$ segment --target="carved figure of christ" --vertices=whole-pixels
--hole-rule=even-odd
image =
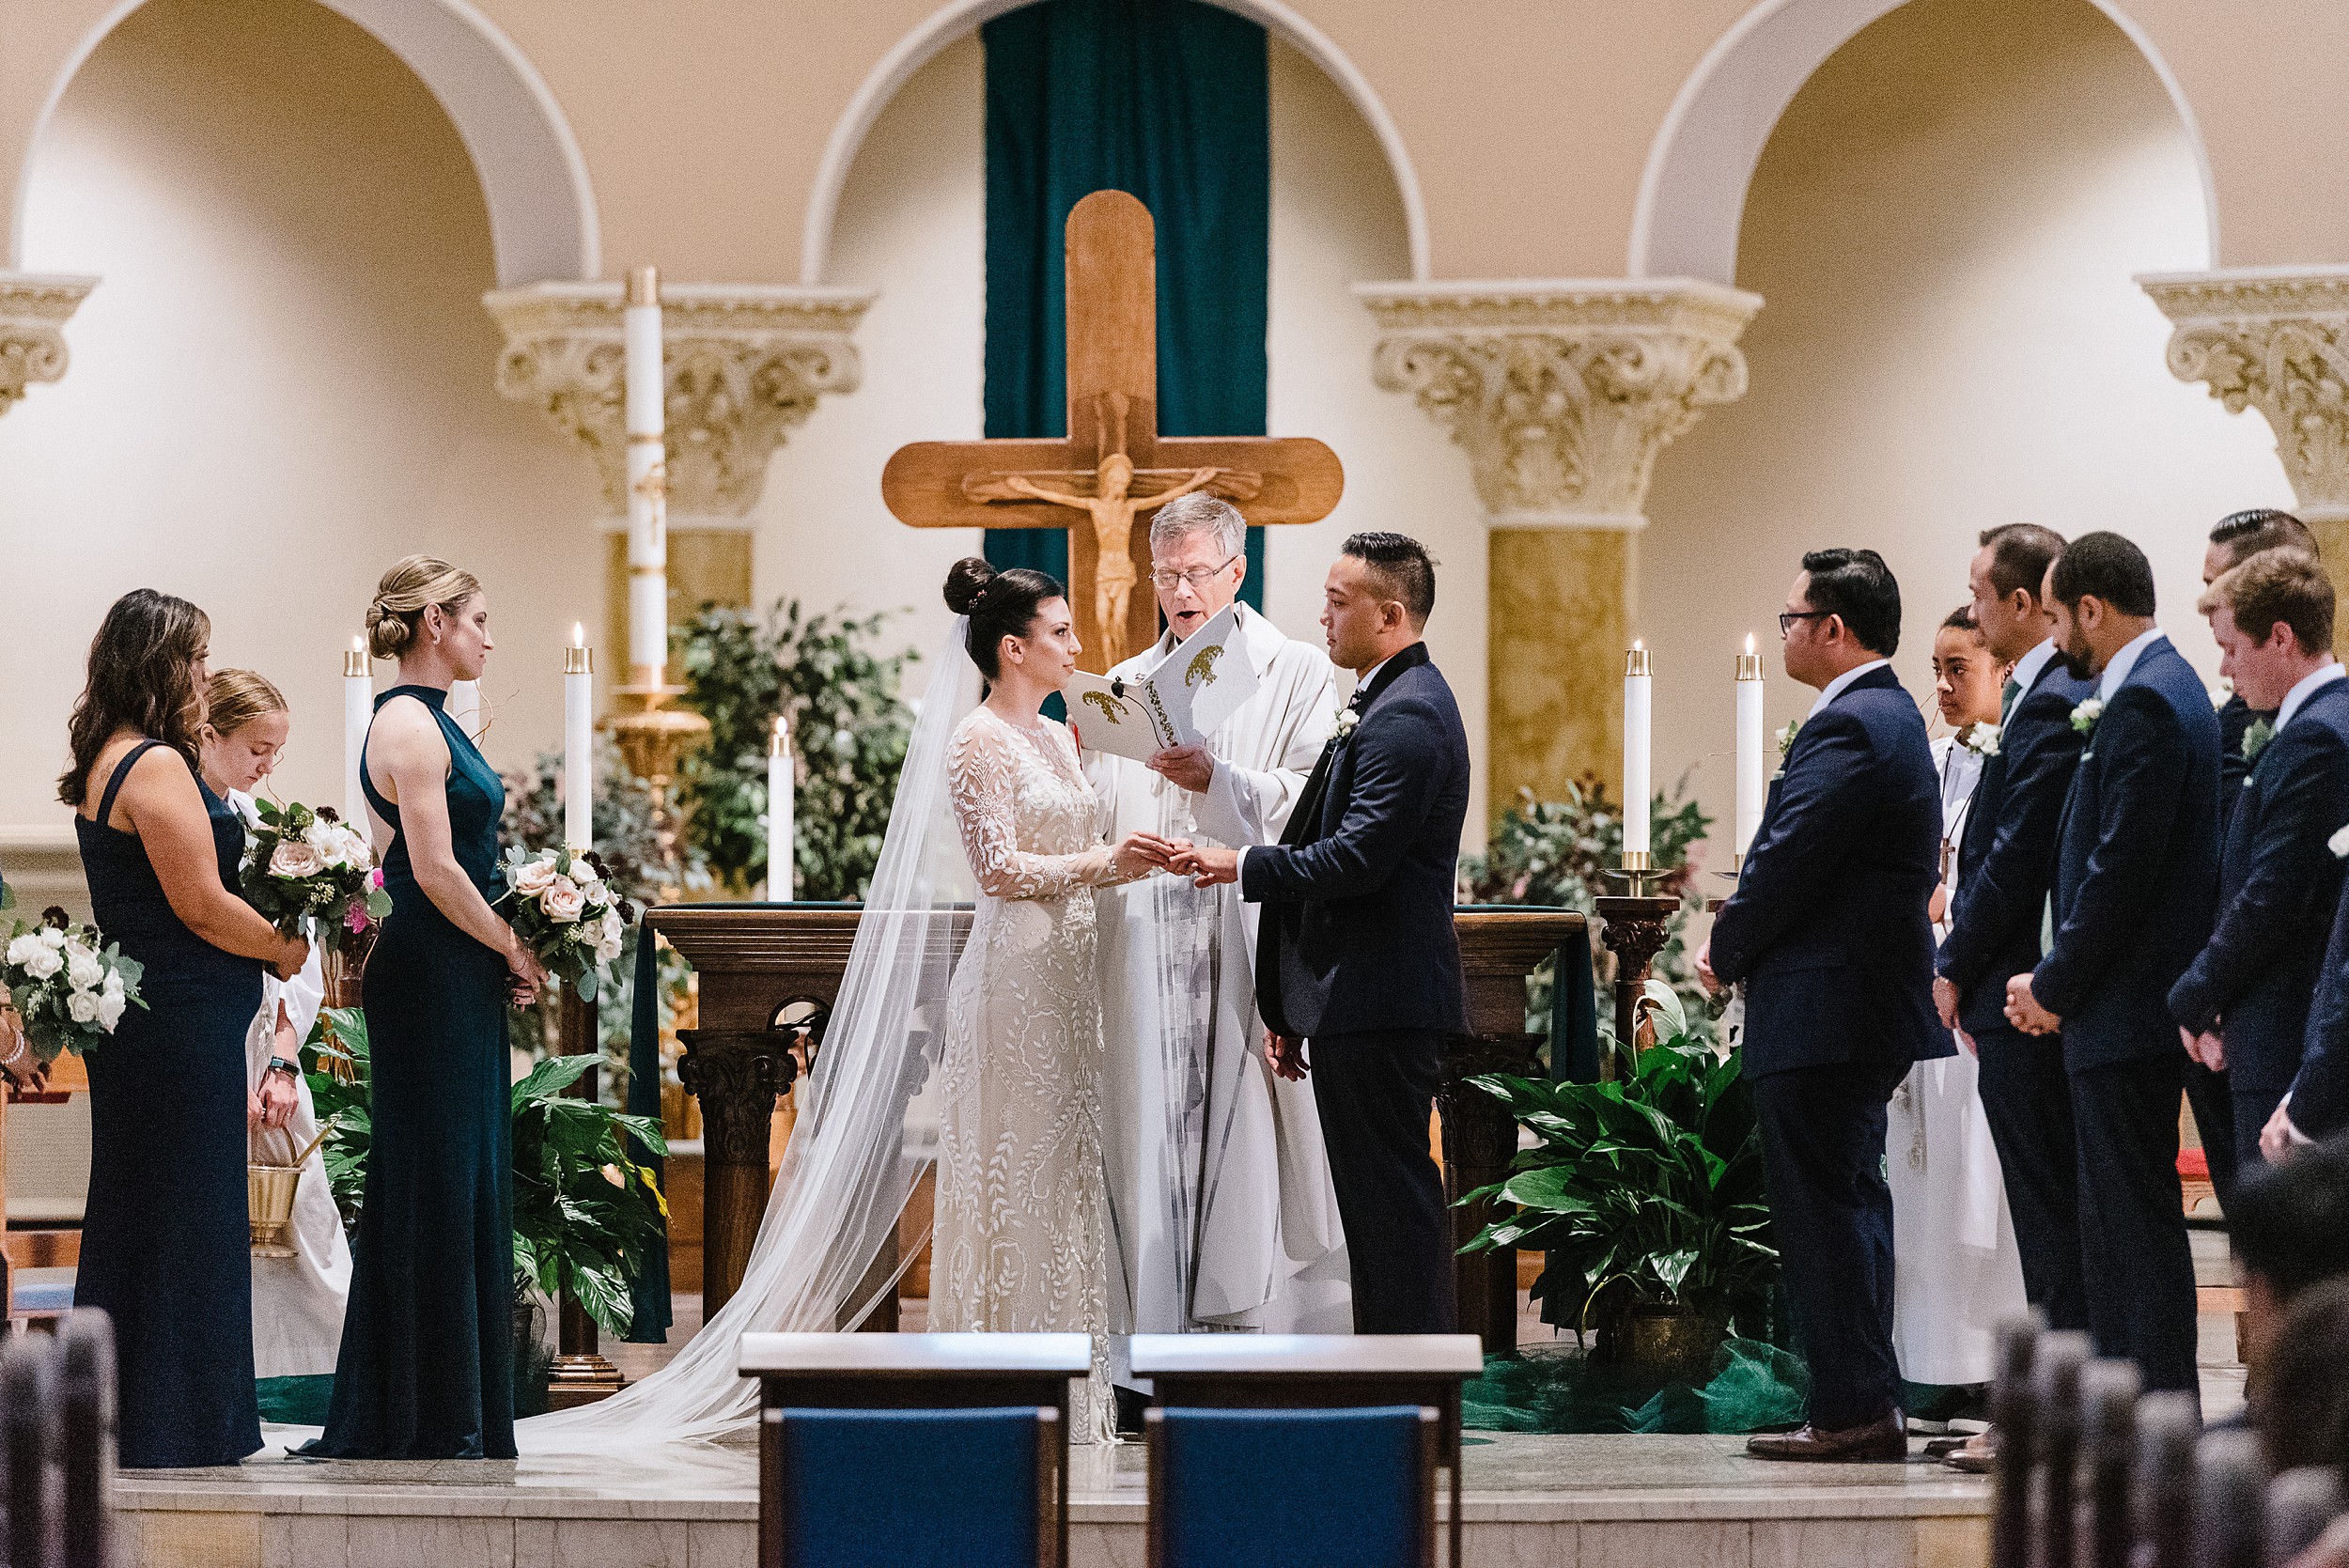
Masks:
[[[1066,223],[1067,438],[918,442],[899,448],[883,470],[882,499],[898,520],[914,527],[1046,527],[1068,529],[1071,605],[1087,669],[1100,674],[1149,644],[1159,630],[1155,596],[1134,593],[1147,551],[1148,514],[1176,496],[1206,488],[1237,503],[1252,524],[1305,523],[1328,516],[1343,491],[1343,469],[1329,446],[1308,438],[1159,437],[1156,429],[1155,240],[1149,210],[1127,192],[1099,190],[1075,204]],[[1085,514],[1085,526],[1070,527],[1072,510]]]

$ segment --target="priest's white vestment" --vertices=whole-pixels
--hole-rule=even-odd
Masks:
[[[1346,1255],[1311,1083],[1280,1080],[1268,1064],[1252,978],[1258,911],[1231,884],[1199,891],[1186,878],[1161,875],[1098,893],[1105,1047],[1103,1140],[1111,1201],[1109,1317],[1113,1335],[1214,1329],[1346,1333],[1351,1323]],[[1209,790],[1194,795],[1134,760],[1086,753],[1094,787],[1111,801],[1113,838],[1137,830],[1234,847],[1276,842],[1333,725],[1338,701],[1336,671],[1319,647],[1293,640],[1243,604],[1243,644],[1259,689],[1204,742],[1217,760]],[[1174,649],[1172,633],[1111,674],[1141,674]]]

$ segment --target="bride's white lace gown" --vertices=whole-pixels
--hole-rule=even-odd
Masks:
[[[1027,729],[979,706],[957,726],[947,756],[953,814],[980,892],[968,942],[951,980],[940,1084],[941,1105],[929,1322],[934,1330],[1081,1331],[1096,1335],[1096,1374],[1070,1423],[1076,1440],[1107,1433],[1113,1417],[1106,1399],[1106,1177],[1101,1141],[1102,1038],[1094,889],[1124,880],[1102,836],[1108,812],[1092,791],[1067,729],[1047,719]]]

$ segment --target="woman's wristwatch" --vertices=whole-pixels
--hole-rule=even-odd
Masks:
[[[300,1070],[297,1065],[281,1057],[272,1056],[264,1071],[265,1078],[269,1073],[282,1072],[292,1078],[300,1078]]]

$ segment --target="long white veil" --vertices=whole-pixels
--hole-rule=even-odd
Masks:
[[[957,617],[918,712],[879,862],[814,1070],[801,1087],[797,1121],[739,1290],[670,1364],[608,1400],[518,1422],[517,1443],[524,1453],[603,1453],[668,1441],[712,1438],[749,1420],[756,1387],[737,1374],[738,1340],[746,1331],[832,1330],[860,1323],[896,1282],[866,1280],[921,1174],[934,1164],[939,1125],[933,1084],[943,1032],[957,904],[969,906],[976,890],[951,815],[945,761],[953,732],[980,699],[981,676],[967,653],[967,617]]]

